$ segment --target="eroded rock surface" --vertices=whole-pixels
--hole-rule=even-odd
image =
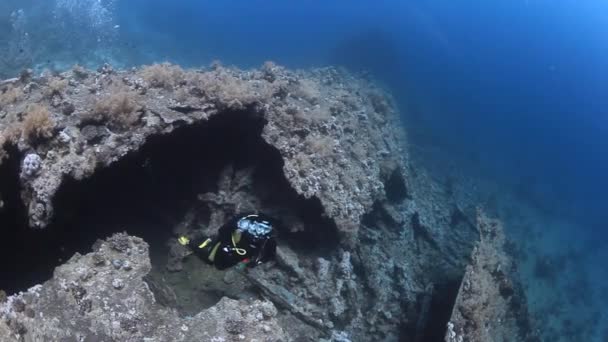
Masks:
[[[159,65],[118,72],[106,66],[95,72],[77,68],[62,74],[4,83],[0,98],[0,145],[12,145],[10,158],[20,158],[15,179],[21,182],[21,193],[31,227],[46,228],[56,216],[54,199],[69,179],[72,189],[145,149],[152,140],[185,134],[184,128],[212,128],[189,131],[188,143],[218,127],[216,123],[225,117],[223,129],[239,126],[233,139],[246,142],[241,151],[258,153],[256,163],[237,166],[235,160],[207,164],[219,169],[198,175],[208,186],[195,189],[185,214],[162,223],[164,232],[172,232],[166,263],[151,270],[145,241],[120,234],[96,246],[94,254],[78,255],[56,270],[53,280],[12,297],[1,306],[4,320],[0,327],[11,338],[54,340],[71,337],[141,341],[144,337],[159,341],[281,340],[314,341],[421,341],[446,327],[440,318],[454,303],[440,290],[461,277],[478,235],[473,208],[478,204],[471,198],[456,198],[451,190],[409,162],[403,130],[389,96],[366,80],[333,68],[294,72],[267,62],[261,69],[246,71],[216,66],[210,69],[185,71],[176,66]],[[173,237],[193,233],[212,234],[228,217],[246,211],[260,211],[282,220],[276,261],[243,273],[220,272],[189,256]],[[177,144],[185,158],[211,158],[197,149]],[[138,175],[153,170],[142,157],[141,167],[118,169]],[[256,137],[244,137],[250,130]],[[194,185],[202,180],[191,177]]]
[[[487,218],[480,210],[477,215],[477,225],[481,238],[473,250],[470,264],[466,269],[447,330],[445,342],[484,341],[538,341],[531,330],[525,297],[522,292],[513,261],[505,249],[505,235],[500,221]]]
[[[385,94],[364,81],[332,68],[303,72],[293,72],[269,63],[260,70],[244,71],[219,66],[205,71],[185,71],[176,66],[164,65],[148,67],[133,71],[115,71],[110,68],[101,68],[96,72],[83,72],[80,68],[58,75],[25,80],[15,79],[4,85],[4,93],[13,95],[1,107],[3,115],[0,125],[3,137],[0,141],[17,143],[23,153],[39,155],[40,162],[34,174],[23,178],[23,198],[28,208],[31,226],[43,228],[48,225],[53,216],[53,198],[66,176],[80,180],[91,176],[97,168],[109,165],[141,147],[150,136],[170,133],[177,127],[204,122],[213,116],[238,111],[261,117],[266,121],[262,137],[280,152],[284,160],[284,174],[296,191],[307,198],[316,197],[321,201],[326,212],[345,234],[357,233],[359,221],[375,200],[384,196],[381,168],[390,161],[396,166],[406,157],[399,132],[395,112]],[[36,114],[31,114],[33,103],[38,105]]]
[[[212,307],[190,317],[179,317],[176,311],[167,308],[157,303],[153,294],[142,278],[151,270],[147,244],[139,238],[119,233],[98,244],[94,251],[86,255],[77,255],[56,269],[53,279],[41,285],[34,286],[27,291],[10,297],[0,305],[0,341],[199,341],[285,341],[289,338],[277,321],[277,309],[271,302],[258,300],[240,301],[224,298]]]

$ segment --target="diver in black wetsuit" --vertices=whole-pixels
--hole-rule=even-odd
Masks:
[[[263,214],[238,215],[222,226],[215,237],[189,238],[185,236],[178,237],[179,243],[189,248],[205,262],[214,265],[217,269],[222,270],[238,264],[245,267],[254,267],[273,258],[276,253],[275,228],[276,224],[274,220]]]

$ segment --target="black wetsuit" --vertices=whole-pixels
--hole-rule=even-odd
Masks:
[[[236,265],[239,263],[245,263],[250,268],[274,258],[276,251],[274,220],[262,214],[253,214],[251,215],[240,215],[235,217],[223,225],[219,230],[217,235],[211,238],[204,237],[192,238],[187,246],[204,261],[209,264],[213,265],[218,269],[222,270]],[[250,230],[239,228],[239,222],[244,222],[241,220],[247,220],[247,224],[255,227],[256,224],[261,224],[262,232],[255,229]]]

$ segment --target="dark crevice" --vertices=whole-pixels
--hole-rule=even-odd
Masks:
[[[455,208],[452,212],[450,219],[450,226],[451,228],[455,228],[462,223],[468,223],[468,219],[467,218],[462,211],[457,208]]]
[[[399,203],[408,198],[410,198],[405,179],[400,168],[395,168],[391,173],[387,180],[385,182],[385,190],[387,199],[392,203]]]
[[[459,290],[462,278],[458,278],[435,284],[429,287],[422,293],[417,296],[416,304],[409,309],[416,320],[408,321],[401,325],[400,330],[399,341],[406,342],[443,342],[447,331],[447,324],[450,320]]]
[[[386,203],[376,201],[373,205],[371,211],[362,217],[362,225],[369,227],[376,227],[384,229],[388,231],[395,232],[399,232],[402,226],[398,221],[387,212]]]
[[[451,317],[452,313],[460,287],[462,277],[459,278],[448,280],[441,283],[435,284],[433,291],[428,313],[428,317],[420,341],[437,342],[443,342],[447,331],[447,324]]]
[[[194,206],[205,212],[196,196],[202,193],[217,191],[217,183],[223,169],[230,164],[236,170],[255,167],[253,192],[260,197],[267,207],[276,205],[278,213],[286,212],[304,222],[305,231],[296,234],[286,227],[279,232],[280,243],[288,243],[290,247],[315,253],[333,250],[338,242],[337,227],[325,217],[319,200],[307,200],[299,196],[289,185],[282,172],[283,162],[279,152],[260,137],[265,121],[259,113],[247,110],[220,113],[206,122],[176,128],[171,134],[150,137],[138,151],[129,154],[108,167],[99,170],[90,178],[80,181],[65,179],[54,199],[55,216],[47,229],[36,231],[27,228],[26,210],[21,203],[18,178],[21,156],[12,150],[11,157],[0,166],[1,186],[5,207],[0,216],[0,225],[4,232],[0,248],[4,260],[13,260],[1,264],[0,289],[13,293],[49,279],[55,267],[76,253],[88,253],[96,240],[103,239],[116,232],[123,231],[141,237],[150,244],[153,265],[164,267],[167,240],[173,237],[172,229]]]
[[[418,241],[422,240],[429,244],[433,249],[439,250],[439,246],[432,236],[428,228],[421,224],[419,213],[415,212],[411,219],[411,223],[413,230],[413,234],[418,246]]]
[[[461,232],[470,231],[474,232],[477,237],[479,233],[476,226],[465,212],[456,206],[452,211],[450,218],[450,228]]]
[[[450,320],[462,280],[463,276],[445,279],[429,286],[422,292],[417,295],[416,303],[409,308],[409,315],[416,319],[404,321],[400,328],[400,332],[399,341],[408,342],[443,342],[447,331],[447,324]]]
[[[34,284],[49,277],[48,276],[40,276],[40,272],[46,268],[41,264],[50,259],[58,260],[60,254],[55,248],[51,248],[47,242],[52,241],[53,235],[46,232],[39,232],[29,229],[27,222],[27,210],[21,199],[21,187],[19,177],[21,163],[23,156],[15,146],[9,145],[4,147],[8,153],[8,157],[0,166],[0,194],[3,204],[0,210],[0,227],[2,234],[0,241],[0,256],[3,261],[0,265],[0,288],[10,294],[22,290],[22,284]]]
[[[314,198],[304,201],[300,198],[298,207],[298,216],[301,221],[308,228],[303,231],[290,232],[282,235],[282,240],[289,243],[291,248],[300,253],[306,253],[313,250],[315,254],[322,254],[318,256],[328,257],[335,252],[335,248],[339,243],[340,238],[338,229],[334,221],[323,215],[319,214],[323,212],[322,204],[318,198]]]
[[[189,114],[193,112],[199,111],[203,110],[202,109],[198,107],[188,106],[172,106],[168,108],[170,109],[179,112],[183,114]]]

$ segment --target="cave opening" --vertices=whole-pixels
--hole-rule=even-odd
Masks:
[[[403,177],[403,171],[399,168],[395,168],[391,173],[389,177],[385,181],[385,188],[387,199],[392,203],[399,203],[406,199],[411,197],[408,190],[405,179]]]
[[[109,166],[98,170],[90,177],[84,180],[65,179],[53,200],[55,215],[50,225],[43,230],[33,230],[27,227],[26,210],[21,203],[18,176],[22,157],[15,150],[0,168],[5,207],[0,214],[0,225],[6,233],[0,241],[0,252],[4,260],[14,261],[0,263],[1,277],[0,288],[11,294],[50,279],[54,268],[67,260],[75,253],[88,253],[95,242],[116,232],[125,231],[129,234],[141,237],[149,244],[153,267],[164,267],[168,241],[175,237],[173,229],[195,205],[200,205],[198,197],[201,193],[218,191],[218,179],[226,166],[231,165],[235,170],[254,167],[253,190],[267,206],[282,207],[276,212],[288,212],[308,227],[306,232],[279,231],[279,238],[296,249],[329,249],[338,243],[337,229],[329,219],[325,218],[319,200],[302,198],[291,188],[282,171],[283,161],[279,151],[265,142],[261,136],[265,121],[260,112],[249,110],[221,112],[205,122],[182,126],[167,134],[150,137],[142,147]]]
[[[48,247],[54,237],[48,231],[37,232],[30,229],[27,225],[27,210],[21,199],[21,188],[19,180],[20,166],[23,156],[15,145],[5,145],[8,156],[0,166],[0,200],[2,204],[0,208],[0,230],[2,234],[0,241],[0,289],[10,294],[14,293],[36,283],[42,279],[38,275],[45,272],[44,262],[53,257],[56,261],[58,257]]]

